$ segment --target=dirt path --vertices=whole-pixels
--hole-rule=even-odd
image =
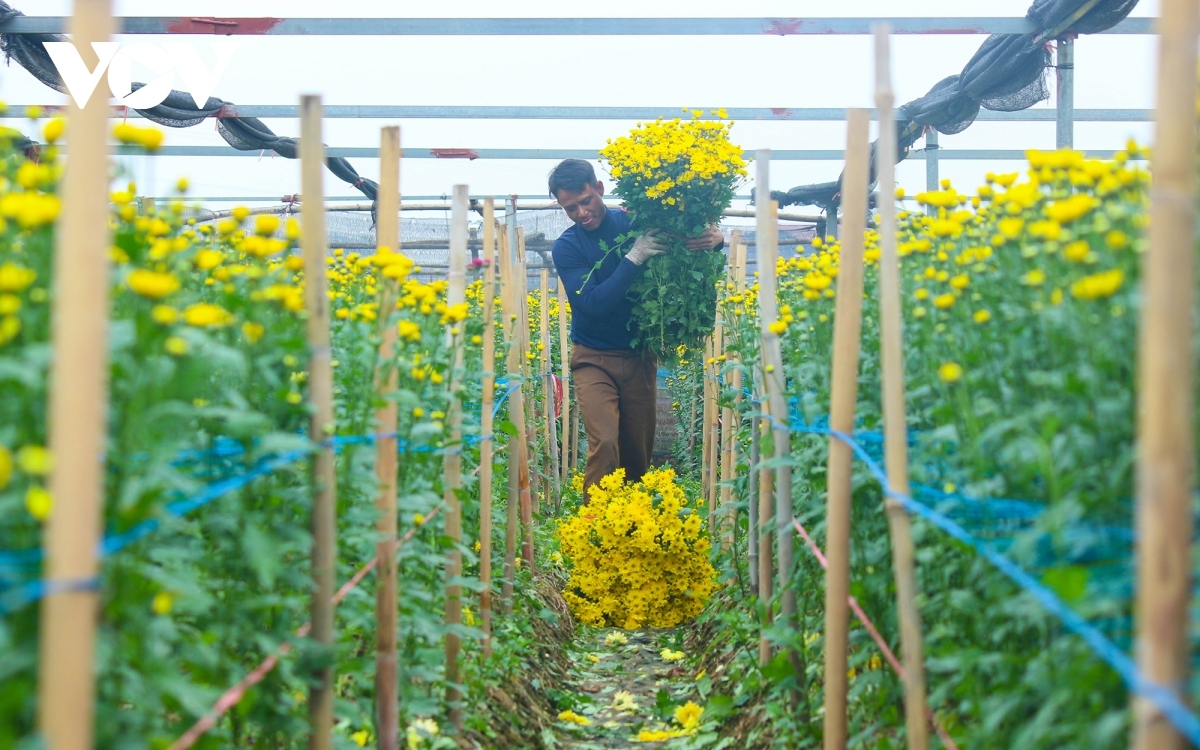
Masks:
[[[664,648],[679,653],[683,636],[675,630],[651,630],[628,631],[582,627],[569,646],[573,666],[563,686],[560,705],[570,705],[574,714],[589,722],[585,725],[565,720],[557,721],[555,735],[560,747],[584,750],[596,748],[669,748],[676,742],[640,742],[635,738],[643,730],[679,729],[680,725],[670,720],[675,708],[691,701],[699,701],[695,677],[678,661],[669,661],[662,656]]]

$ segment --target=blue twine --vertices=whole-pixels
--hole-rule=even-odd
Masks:
[[[161,527],[163,518],[181,517],[208,504],[227,493],[245,486],[257,478],[274,472],[302,458],[309,451],[297,450],[264,459],[248,471],[210,483],[195,495],[168,503],[163,507],[163,516],[147,519],[123,532],[107,536],[98,543],[97,556],[102,559],[149,535]],[[22,550],[0,551],[0,570],[25,568],[43,561],[43,548],[36,547]],[[460,453],[463,447],[494,439],[494,435],[467,436],[457,447],[422,445],[410,448],[405,440],[398,440],[398,451],[413,453]],[[353,444],[369,444],[386,437],[398,437],[396,432],[356,436],[338,436],[319,443],[324,447],[336,447]],[[218,438],[216,446],[210,454],[229,456],[240,454],[244,450],[239,442]],[[18,584],[4,590],[0,597],[7,596],[12,592],[32,591],[43,582],[39,579]],[[520,383],[510,386],[493,408],[493,418],[498,413],[505,399],[519,387]],[[40,594],[31,598],[22,598],[24,604],[46,595]],[[0,615],[12,610],[0,606]]]
[[[781,426],[769,415],[765,415],[775,428],[835,437],[845,443],[868,468],[880,484],[885,495],[901,504],[909,511],[924,518],[958,541],[972,548],[1021,588],[1030,593],[1041,606],[1057,617],[1098,656],[1117,672],[1132,692],[1153,703],[1174,726],[1195,746],[1200,747],[1200,719],[1185,706],[1176,693],[1165,686],[1151,681],[1141,675],[1134,661],[1095,627],[1072,609],[1048,588],[983,541],[977,539],[949,518],[891,487],[886,472],[851,435],[831,429]]]
[[[0,616],[4,616],[31,603],[53,594],[77,591],[99,591],[100,582],[98,577],[85,578],[39,579],[26,582],[7,590],[0,595]]]

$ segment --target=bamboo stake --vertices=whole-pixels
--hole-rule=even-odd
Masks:
[[[495,444],[493,411],[495,380],[495,345],[494,300],[496,292],[495,244],[496,232],[494,198],[488,196],[484,202],[483,225],[483,250],[484,270],[482,312],[484,325],[482,350],[483,388],[481,403],[480,494],[480,573],[481,590],[480,603],[483,654],[485,659],[491,655],[492,548],[492,481]]]
[[[571,411],[572,419],[571,444],[571,470],[575,472],[578,468],[580,453],[580,437],[583,430],[581,409],[575,409]]]
[[[759,561],[759,520],[757,496],[757,488],[753,480],[757,477],[758,467],[760,460],[760,415],[752,414],[751,423],[747,489],[748,509],[748,573],[751,593],[761,598],[759,584],[761,579]]]
[[[864,236],[866,224],[869,160],[869,111],[851,108],[848,112],[846,162],[843,177],[844,232],[840,250],[833,346],[830,422],[831,429],[848,434],[853,431],[857,395],[862,304]],[[849,445],[831,436],[827,466],[826,579],[825,602],[825,691],[824,750],[844,750],[847,742],[847,722],[848,654],[850,538],[852,487],[852,453]]]
[[[725,471],[724,481],[731,482],[737,478],[739,444],[738,437],[740,430],[743,374],[740,368],[741,363],[735,354],[730,362],[739,366],[730,373],[731,388],[734,392],[734,403],[727,413],[727,427],[728,465]],[[733,230],[731,237],[731,275],[734,293],[739,294],[744,293],[744,283],[746,246],[742,243],[742,230]],[[723,489],[722,504],[725,509],[724,526],[724,545],[731,551],[734,547],[737,524],[737,515],[736,506],[731,503],[732,485]]]
[[[701,490],[706,500],[708,496],[708,478],[706,467],[708,456],[708,446],[709,434],[707,429],[708,413],[708,408],[711,386],[708,376],[709,367],[706,360],[711,356],[710,339],[706,338],[704,342],[704,351],[702,355],[701,370],[702,375],[699,435],[701,447],[700,456],[700,464]]]
[[[770,326],[778,319],[776,293],[776,264],[778,253],[778,204],[770,201],[760,207],[756,234],[759,275],[759,303],[765,391],[769,402],[775,459],[787,459],[790,455],[790,437],[789,418],[785,396],[786,386],[779,335],[771,331]],[[775,513],[778,585],[781,593],[781,617],[788,626],[795,625],[796,605],[794,588],[790,585],[793,565],[793,516],[790,467],[784,464],[775,468]],[[770,149],[760,149],[756,155],[757,166],[756,187],[762,194],[769,195],[769,171]],[[799,673],[798,653],[791,651],[793,665]]]
[[[375,412],[376,431],[380,434],[376,441],[375,469],[379,486],[375,504],[378,512],[376,549],[378,586],[376,592],[376,689],[377,733],[380,750],[398,750],[398,675],[396,659],[398,604],[397,561],[397,480],[398,460],[397,445],[398,407],[396,402],[388,397]],[[400,250],[399,221],[399,205],[400,129],[396,126],[382,128],[376,239],[379,253]],[[393,394],[398,388],[398,372],[394,358],[398,334],[391,317],[398,297],[398,282],[381,273],[378,299],[381,340],[375,379],[381,395]]]
[[[1182,701],[1187,701],[1190,667],[1189,615],[1191,606],[1193,518],[1190,505],[1194,486],[1194,349],[1193,344],[1195,220],[1196,86],[1198,21],[1200,9],[1196,0],[1164,0],[1161,7],[1156,140],[1152,155],[1153,177],[1148,251],[1143,255],[1143,309],[1139,348],[1139,395],[1137,497],[1137,654],[1139,671],[1146,679],[1175,691]],[[1189,744],[1149,700],[1134,699],[1133,749],[1140,750],[1178,750]]]
[[[733,478],[734,437],[736,432],[734,425],[735,414],[733,404],[723,407],[721,415],[722,438],[718,507],[718,513],[722,518],[720,525],[720,544],[723,548],[732,541],[726,538],[730,533],[730,518],[731,482]],[[735,237],[731,239],[727,267],[725,286],[723,290],[723,296],[728,297],[734,287],[733,282],[736,266],[736,244],[740,234],[735,229]],[[726,384],[733,388],[735,372],[730,371],[724,377]],[[725,361],[725,366],[736,362],[736,357],[730,354]],[[721,312],[721,326],[726,324],[725,312]]]
[[[566,488],[571,480],[569,473],[571,442],[570,435],[571,414],[570,401],[570,368],[569,341],[567,317],[567,294],[560,276],[558,280],[558,321],[560,345],[561,379],[563,392],[562,405],[562,433],[561,487]]]
[[[458,729],[462,730],[462,714],[458,659],[461,646],[460,638],[453,628],[462,623],[462,588],[459,582],[462,576],[462,507],[457,491],[462,487],[461,472],[462,408],[459,393],[461,388],[464,353],[461,326],[453,321],[447,324],[447,340],[453,352],[451,376],[448,380],[450,395],[447,419],[452,449],[445,452],[443,458],[443,500],[445,507],[445,532],[451,543],[447,552],[445,596],[445,623],[449,628],[445,636],[445,675],[450,722]],[[447,306],[452,309],[464,303],[466,282],[468,215],[469,194],[467,185],[453,185],[452,199]]]
[[[721,451],[721,412],[720,399],[722,390],[721,385],[721,363],[718,358],[722,355],[724,347],[724,332],[723,325],[717,325],[714,331],[713,338],[712,393],[712,402],[710,414],[710,462],[707,468],[709,476],[710,536],[716,537],[716,526],[717,504],[719,493],[718,483],[720,479]]]
[[[764,410],[759,419],[759,432],[753,437],[759,444],[758,496],[757,500],[758,542],[758,579],[759,601],[763,611],[759,644],[759,654],[760,664],[765,665],[770,661],[772,653],[766,631],[772,624],[773,561],[772,534],[769,522],[772,517],[772,506],[773,470],[760,465],[773,458],[773,444],[770,440],[771,427],[770,414]]]
[[[547,439],[547,449],[549,469],[547,479],[547,495],[553,497],[556,512],[559,508],[560,496],[558,448],[557,443],[557,414],[555,392],[551,370],[551,345],[549,323],[549,269],[543,268],[541,272],[541,299],[540,314],[542,353],[541,362],[544,375],[546,402],[545,411]]]
[[[108,205],[109,153],[106,138],[108,107],[105,97],[96,95],[80,110],[72,100],[68,110],[67,142],[73,156],[63,182],[63,212],[55,242],[52,317],[53,362],[49,397],[48,439],[55,462],[48,485],[55,505],[46,522],[44,537],[44,578],[50,590],[42,601],[39,621],[38,724],[47,747],[57,750],[86,750],[92,748],[95,710],[95,647],[98,601],[96,578],[99,566],[96,550],[102,531],[108,403]],[[111,0],[77,0],[70,26],[72,38],[85,61],[96,58],[90,44],[109,41],[113,28]]]
[[[303,95],[301,99],[301,129],[300,150],[303,194],[311,198],[301,205],[302,227],[302,248],[305,265],[305,301],[308,341],[310,349],[309,384],[313,412],[309,438],[320,447],[313,458],[313,535],[312,572],[314,581],[311,636],[316,643],[331,648],[334,638],[334,615],[332,601],[336,563],[336,482],[333,445],[328,441],[336,432],[333,402],[333,379],[331,359],[329,307],[326,271],[327,243],[324,192],[325,148],[322,142],[322,103],[319,95]],[[309,713],[311,728],[309,750],[329,750],[332,745],[334,670],[332,664],[318,671],[310,691]]]
[[[526,424],[525,383],[528,372],[526,353],[528,349],[528,326],[526,298],[527,276],[524,261],[524,235],[522,227],[515,227],[516,255],[513,266],[515,284],[511,287],[513,311],[517,316],[517,330],[513,337],[518,346],[518,370],[521,380],[510,398],[518,436],[519,448],[517,459],[518,467],[518,492],[520,500],[520,517],[522,529],[522,560],[533,570],[533,517],[534,509],[530,478],[530,433]]]
[[[890,67],[890,29],[883,23],[875,27],[876,99],[880,135],[877,146],[877,171],[880,195],[879,220],[881,252],[880,271],[880,333],[882,341],[882,392],[886,466],[890,487],[896,492],[909,495],[904,366],[898,256],[896,252],[894,204],[896,149],[896,135]],[[907,740],[909,750],[925,750],[928,746],[928,733],[921,621],[915,600],[916,592],[915,563],[909,516],[901,504],[889,496],[884,503],[892,539],[893,561],[905,676]]]
[[[507,352],[506,361],[507,377],[510,389],[518,384],[520,347],[517,335],[518,317],[513,311],[513,248],[515,244],[515,203],[510,203],[507,212],[507,232],[500,236],[499,264],[501,275],[501,300],[503,323],[502,329]],[[507,463],[507,486],[504,578],[502,593],[504,612],[511,612],[515,576],[516,550],[519,526],[520,486],[520,444],[523,440],[519,433],[508,438],[509,456]],[[508,409],[510,416],[518,412],[517,401],[510,397],[516,394],[515,389],[510,396]],[[515,425],[517,420],[514,415],[510,421]]]

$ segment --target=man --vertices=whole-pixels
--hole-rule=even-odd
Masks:
[[[627,481],[638,481],[650,467],[656,423],[657,393],[657,358],[651,350],[632,350],[631,343],[637,334],[631,322],[632,304],[627,298],[627,290],[649,258],[666,252],[666,244],[653,228],[630,242],[616,239],[630,232],[630,219],[622,209],[607,209],[603,202],[604,188],[588,161],[568,158],[555,167],[549,175],[549,192],[574,223],[552,246],[553,260],[571,306],[573,350],[570,367],[589,445],[584,482],[585,494],[607,474],[624,467]],[[711,226],[699,237],[684,240],[688,250],[718,250],[724,242],[719,228]]]

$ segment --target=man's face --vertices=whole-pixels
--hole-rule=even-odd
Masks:
[[[561,188],[556,195],[557,201],[572,221],[588,231],[593,231],[599,227],[604,218],[606,209],[602,199],[604,192],[604,187],[602,182],[597,181],[594,185],[586,185],[581,192],[574,192]]]

